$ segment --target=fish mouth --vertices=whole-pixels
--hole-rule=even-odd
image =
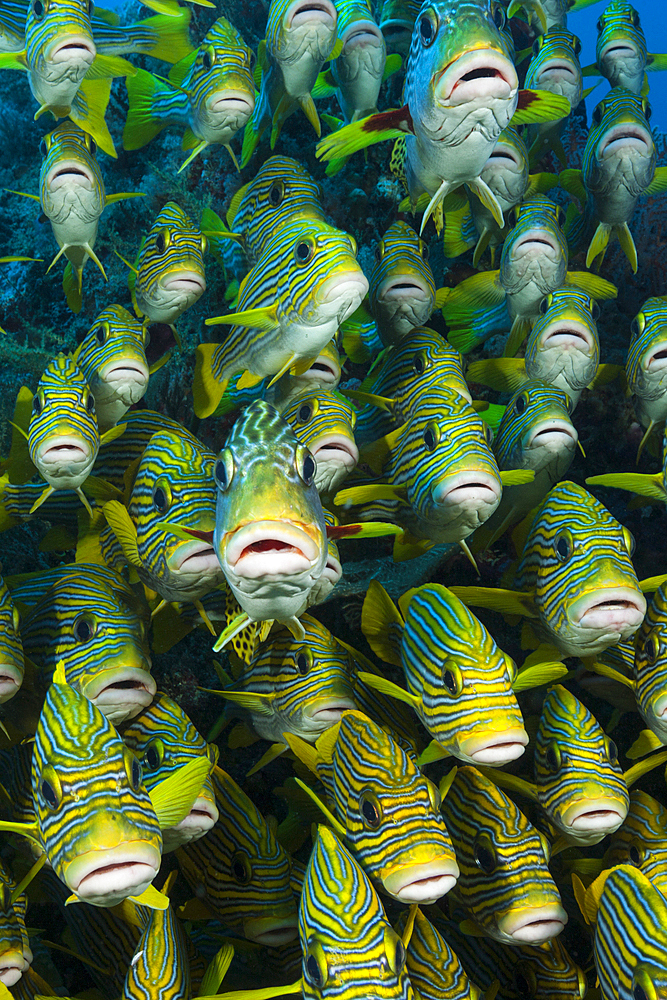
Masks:
[[[343,52],[348,55],[353,49],[372,46],[375,47],[381,47],[384,43],[384,38],[377,24],[369,20],[356,21],[349,26],[342,39],[343,45]]]
[[[206,282],[204,276],[193,271],[184,271],[168,275],[163,278],[161,282],[163,290],[184,292],[191,295],[201,296],[206,290]]]
[[[626,587],[601,589],[577,601],[573,609],[572,620],[579,628],[602,629],[607,631],[631,634],[637,629],[643,620],[646,610],[646,600],[640,592]]]
[[[184,542],[178,546],[175,552],[168,560],[168,564],[173,563],[170,567],[174,572],[183,572],[195,574],[203,574],[221,570],[220,564],[213,546],[205,542],[194,539],[190,542]]]
[[[435,79],[434,95],[439,104],[460,105],[478,99],[509,99],[518,87],[518,78],[514,67],[504,54],[499,51],[488,48],[475,50],[465,53],[451,63]]]
[[[560,934],[568,920],[567,912],[557,903],[529,909],[524,909],[515,915],[508,914],[503,920],[499,921],[499,930],[517,944],[538,945]]]
[[[60,163],[51,170],[47,179],[47,186],[49,190],[54,191],[73,186],[85,187],[89,189],[94,189],[94,179],[90,170],[82,163],[72,160],[68,160]]]
[[[151,884],[160,867],[160,853],[155,846],[140,841],[126,843],[114,848],[91,851],[74,859],[65,869],[65,882],[81,900],[95,905],[112,906],[131,895],[139,895]]]
[[[291,522],[266,520],[252,523],[237,530],[231,537],[227,545],[225,561],[236,576],[251,579],[268,576],[288,576],[300,574],[310,569],[318,559],[319,553],[316,543],[308,534]]]
[[[79,62],[91,65],[97,53],[96,47],[91,37],[83,35],[70,35],[59,41],[49,53],[48,60],[54,63],[64,63]]]
[[[308,711],[304,711],[304,715],[312,723],[320,724],[328,728],[339,722],[345,712],[357,710],[358,706],[351,697],[333,696],[329,698],[320,697],[316,700]]]
[[[555,60],[546,63],[538,75],[535,79],[535,87],[540,89],[545,81],[551,83],[556,82],[567,81],[573,84],[577,83],[577,75],[572,64],[565,60],[554,59]]]
[[[246,938],[257,943],[270,947],[278,947],[286,944],[298,937],[298,927],[296,917],[281,919],[265,917],[246,920],[243,924],[243,930]]]
[[[285,23],[288,28],[294,28],[315,22],[330,25],[333,30],[337,21],[337,14],[333,4],[325,0],[301,0],[291,7],[285,19]]]
[[[519,238],[512,249],[512,256],[516,261],[531,253],[543,255],[553,258],[559,257],[561,251],[553,235],[544,229],[540,228],[536,228],[528,231]]]
[[[645,155],[649,155],[653,145],[651,137],[641,125],[628,122],[612,126],[601,141],[598,148],[598,157],[602,158],[616,153],[624,149],[634,149]]]
[[[599,62],[601,62],[611,55],[613,58],[632,59],[638,57],[638,51],[629,39],[625,38],[621,40],[613,40],[609,42],[602,48],[599,58]]]
[[[332,276],[323,282],[317,294],[317,299],[320,309],[337,316],[340,324],[354,312],[358,307],[368,291],[368,281],[361,270],[351,271]]]
[[[351,472],[359,461],[359,452],[354,441],[341,435],[332,435],[323,438],[314,446],[309,446],[314,459],[318,465],[322,463],[339,465]]]
[[[566,820],[566,825],[575,833],[597,832],[606,834],[615,832],[625,819],[627,812],[623,813],[618,807],[610,804],[608,799],[588,800],[585,805],[579,805],[570,810]]]
[[[218,809],[210,799],[199,797],[192,806],[190,811],[173,829],[181,833],[186,833],[192,835],[192,839],[197,839],[213,828],[219,817]]]
[[[453,888],[460,874],[456,861],[452,859],[443,859],[421,864],[403,866],[387,874],[382,880],[383,887],[388,894],[405,904],[417,903],[421,905],[428,905],[434,903]]]
[[[527,442],[526,448],[546,448],[553,451],[570,450],[574,449],[579,438],[572,425],[558,419],[551,419],[535,427]]]
[[[646,371],[653,373],[662,371],[667,369],[667,346],[659,346],[658,348],[650,352],[645,356],[643,366]]]
[[[22,686],[23,676],[23,672],[17,667],[11,664],[0,664],[0,704],[5,703],[15,696]]]
[[[461,743],[460,748],[462,754],[474,764],[481,764],[493,766],[501,766],[519,758],[524,752],[525,748],[529,741],[528,733],[521,727],[509,728],[503,732],[474,737]]]
[[[593,354],[594,348],[593,337],[584,323],[570,320],[565,320],[549,327],[543,334],[542,344],[544,348],[556,348],[560,350],[573,349],[589,355]],[[667,360],[667,350],[665,356]]]
[[[6,951],[0,959],[0,981],[8,988],[12,987],[21,980],[22,975],[30,966],[32,959],[32,952],[29,952],[30,960],[21,951]]]
[[[432,295],[425,283],[415,276],[401,275],[389,279],[382,284],[378,292],[378,300],[393,302],[406,299],[415,300],[426,303],[432,301]]]
[[[114,385],[132,383],[144,388],[149,379],[149,372],[147,367],[143,366],[138,362],[123,362],[113,362],[108,366],[104,367],[100,372],[100,378],[104,381]]]
[[[213,98],[212,98],[208,106],[210,111],[214,113],[231,113],[240,114],[250,117],[254,110],[255,101],[253,96],[248,93],[236,90],[222,91]]]
[[[42,463],[55,467],[66,465],[82,466],[91,461],[92,456],[87,442],[81,438],[63,435],[45,443],[38,453],[38,460]]]
[[[485,505],[497,504],[500,500],[501,494],[501,484],[497,479],[485,473],[474,471],[469,471],[448,479],[432,491],[433,501],[438,505],[451,507],[455,506],[478,507]]]
[[[336,386],[340,379],[341,373],[340,369],[336,369],[329,359],[324,356],[319,355],[310,367],[300,378],[304,379],[306,378],[319,381],[323,385],[329,385]]]
[[[506,170],[511,166],[519,173],[522,169],[522,165],[516,152],[509,146],[502,144],[498,144],[491,153],[484,168],[484,172],[489,168],[496,168]]]
[[[81,693],[86,697],[114,724],[133,717],[150,704],[157,690],[156,682],[149,672],[140,668],[129,667],[124,669],[110,669],[101,671],[91,677],[85,684],[81,685]]]

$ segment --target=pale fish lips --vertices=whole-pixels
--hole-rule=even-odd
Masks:
[[[368,281],[355,262],[355,270],[340,271],[322,282],[315,295],[315,312],[320,313],[325,317],[337,317],[339,324],[349,317],[358,307],[368,291]]]
[[[487,473],[470,470],[445,479],[432,490],[433,502],[440,507],[459,507],[469,509],[477,509],[494,506],[500,502],[501,494],[501,484],[499,480]]]
[[[645,372],[651,374],[662,373],[667,370],[667,343],[664,342],[647,352],[642,359],[641,366]]]
[[[66,435],[50,436],[38,449],[34,459],[34,463],[46,480],[57,479],[62,488],[78,488],[86,478],[93,463],[95,456],[91,451],[89,444],[82,438]]]
[[[94,674],[79,683],[80,692],[86,697],[114,724],[133,718],[151,703],[158,687],[151,674],[141,668],[131,667],[126,668],[114,667]]]
[[[83,34],[70,34],[56,38],[45,54],[46,61],[58,64],[79,64],[89,66],[93,64],[97,51],[92,36]]]
[[[277,917],[266,917],[247,919],[243,924],[243,931],[247,939],[269,947],[279,947],[288,943],[298,937],[298,926],[296,914],[293,916]]]
[[[228,115],[237,118],[243,117],[247,119],[252,115],[255,104],[255,96],[249,91],[227,89],[215,92],[207,103],[208,110],[212,113],[220,115]]]
[[[578,834],[597,834],[600,838],[616,831],[625,820],[628,809],[628,803],[623,804],[616,799],[609,797],[602,797],[597,799],[592,798],[580,799],[567,809],[563,817],[562,828],[574,836]]]
[[[180,293],[187,297],[194,298],[199,298],[206,290],[206,281],[204,275],[200,272],[183,270],[170,272],[163,276],[160,282],[161,286],[164,291]]]
[[[634,60],[639,58],[639,54],[638,50],[629,37],[623,37],[622,39],[610,40],[607,44],[603,46],[598,59],[598,63],[602,65],[607,62],[613,63],[620,61]]]
[[[349,695],[332,693],[330,696],[322,695],[308,704],[303,711],[303,718],[318,728],[318,731],[324,731],[339,722],[344,712],[359,709],[350,693]]]
[[[332,360],[324,355],[319,355],[315,360],[310,367],[300,378],[303,380],[308,379],[319,383],[324,387],[332,386],[333,387],[337,386],[341,376],[341,370],[339,366],[337,369]]]
[[[66,884],[82,901],[101,906],[112,906],[131,895],[140,895],[151,883],[160,869],[161,853],[155,846],[144,841],[129,841],[114,848],[88,852],[76,858],[66,866],[62,877]]]
[[[473,764],[481,764],[498,767],[517,759],[523,754],[529,738],[524,728],[519,726],[508,726],[504,731],[494,730],[474,736],[460,742],[457,756],[464,760],[468,760]]]
[[[317,465],[315,476],[315,484],[318,491],[332,490],[338,487],[357,465],[359,457],[357,446],[352,438],[342,435],[331,434],[324,437],[316,443],[310,443],[309,447]]]
[[[433,296],[431,291],[418,274],[404,274],[391,276],[379,287],[377,296],[378,302],[387,303],[394,305],[400,304],[404,301],[421,303],[425,305],[433,303]]]
[[[453,888],[460,874],[456,861],[452,858],[442,857],[423,864],[405,865],[388,873],[382,880],[383,887],[390,896],[405,904],[417,903],[421,905],[428,905],[434,903]]]
[[[518,261],[527,256],[532,255],[546,256],[552,260],[559,260],[562,254],[562,250],[553,234],[546,229],[539,227],[535,227],[522,234],[515,242],[510,255],[514,261]]]
[[[538,945],[560,934],[568,920],[567,914],[561,905],[553,903],[549,903],[540,906],[528,907],[522,907],[508,913],[498,920],[498,928],[503,939],[509,944],[524,945]]]
[[[359,48],[374,47],[382,47],[384,43],[383,35],[376,23],[370,20],[356,20],[347,28],[342,37],[343,47],[343,54],[349,54],[354,50]]]
[[[296,0],[285,14],[283,22],[287,28],[295,28],[305,25],[318,22],[335,29],[337,21],[337,13],[333,4],[327,0]]]
[[[84,163],[73,159],[58,162],[50,171],[46,179],[46,188],[52,192],[73,187],[81,187],[91,190],[95,187],[95,180],[89,167]]]
[[[541,344],[544,349],[556,348],[561,351],[579,351],[589,356],[594,352],[593,336],[585,323],[574,319],[563,319],[550,324],[541,334]]]
[[[552,90],[554,85],[564,84],[572,87],[577,84],[577,76],[574,65],[566,59],[560,59],[556,57],[551,60],[546,61],[535,78],[534,85],[536,89],[545,89]]]
[[[617,633],[626,638],[633,634],[642,622],[646,611],[646,600],[641,592],[632,588],[620,587],[602,588],[581,598],[573,604],[569,616],[572,622],[580,628],[600,630],[610,633]]]
[[[434,96],[439,103],[454,106],[465,104],[477,99],[487,100],[500,99],[510,99],[518,88],[518,78],[512,62],[500,51],[489,48],[468,51],[451,63],[435,80]]]
[[[137,358],[111,362],[103,367],[99,373],[100,380],[108,385],[125,402],[134,403],[141,399],[147,387],[149,379],[149,368]]]
[[[6,951],[0,955],[0,982],[4,984],[7,988],[14,986],[21,978],[23,973],[29,968],[32,960],[32,952],[27,948],[27,954],[17,950]]]
[[[167,559],[167,565],[172,572],[190,576],[222,574],[222,570],[214,548],[210,543],[196,538],[191,541],[177,544]]]
[[[512,147],[499,141],[489,157],[483,169],[483,175],[488,175],[489,172],[509,171],[513,173],[521,173],[523,166],[519,159],[518,155]]]
[[[179,847],[198,840],[211,830],[219,818],[219,813],[214,801],[201,795],[195,802],[187,816],[174,827],[163,830],[163,854],[173,851]]]
[[[623,155],[627,152],[632,150],[647,157],[651,155],[653,150],[653,141],[649,132],[640,123],[626,122],[612,126],[600,140],[597,150],[597,155],[600,160],[619,154]]]
[[[531,449],[546,449],[553,452],[572,451],[576,447],[578,436],[573,426],[562,420],[550,418],[534,426],[525,447]]]
[[[0,663],[0,704],[7,702],[18,692],[22,684],[23,678],[23,673],[16,665],[9,663]]]
[[[304,531],[291,522],[265,520],[246,525],[232,534],[227,544],[224,559],[227,565],[237,577],[252,579],[268,576],[291,576],[307,572],[319,559],[320,553],[314,540]]]

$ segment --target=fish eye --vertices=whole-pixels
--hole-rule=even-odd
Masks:
[[[131,751],[127,751],[125,763],[127,776],[131,786],[135,792],[140,789],[142,782],[142,770],[141,765],[137,757]]]
[[[652,110],[651,106],[648,101],[644,99],[642,102],[642,109],[646,118],[647,122],[651,120],[652,114]]]
[[[164,254],[171,244],[171,234],[169,229],[165,227],[157,234],[155,243],[157,252],[160,254]]]
[[[315,250],[315,241],[311,238],[305,238],[298,241],[295,247],[294,256],[297,264],[307,264],[312,260]]]
[[[428,262],[430,257],[430,251],[428,246],[423,240],[419,240],[419,246],[420,252],[422,259],[426,262]]]
[[[365,789],[359,796],[359,809],[365,826],[375,830],[380,826],[382,815],[380,804],[375,793],[369,789]]]
[[[555,774],[561,769],[563,757],[562,752],[556,741],[553,741],[547,746],[544,757],[546,766],[548,770]]]
[[[591,314],[593,321],[598,321],[600,314],[600,308],[597,302],[591,299]]]
[[[550,294],[543,298],[539,306],[539,310],[542,315],[545,315],[552,304],[553,296]]]
[[[73,633],[78,642],[84,643],[88,641],[95,635],[97,622],[95,618],[89,612],[84,612],[75,619],[73,626]]]
[[[561,228],[565,225],[567,214],[565,210],[562,206],[557,206],[556,215],[557,224]]]
[[[657,662],[660,650],[660,644],[658,630],[653,630],[646,638],[641,652],[647,665],[651,666]]]
[[[215,62],[215,50],[213,46],[209,46],[204,52],[202,58],[202,63],[203,67],[206,71],[210,70]]]
[[[97,329],[96,334],[96,338],[98,342],[102,345],[105,343],[109,336],[110,330],[109,324],[107,322],[103,322]]]
[[[307,423],[311,419],[313,412],[313,408],[308,404],[302,404],[297,412],[297,419],[299,423]]]
[[[532,49],[533,55],[537,56],[539,52],[542,45],[542,36],[537,37],[532,44]]]
[[[153,490],[152,497],[153,506],[156,511],[161,514],[166,512],[171,505],[172,499],[170,486],[165,480],[159,479]]]
[[[308,952],[305,962],[305,971],[306,977],[312,986],[321,990],[327,981],[328,977],[328,971],[326,959],[323,948],[318,941],[313,941],[308,948]]]
[[[490,874],[496,869],[496,858],[490,838],[486,835],[482,834],[475,843],[473,849],[473,855],[475,863],[485,874]]]
[[[148,746],[144,755],[145,762],[151,771],[157,770],[161,765],[164,755],[164,747],[161,741],[155,740]]]
[[[283,180],[275,180],[272,184],[269,193],[269,200],[272,206],[278,208],[282,203],[285,196],[285,186]]]
[[[419,22],[419,35],[422,45],[426,48],[430,47],[433,43],[436,37],[438,28],[438,19],[434,9],[429,9],[421,18]]]
[[[391,927],[386,927],[384,933],[384,949],[385,953],[384,958],[387,966],[396,976],[400,972],[404,965],[406,960],[406,954],[403,942],[397,933]]]
[[[425,372],[426,364],[423,354],[416,354],[414,357],[412,366],[414,371],[417,375],[421,375]]]
[[[57,783],[49,781],[45,776],[41,781],[40,788],[41,796],[48,807],[52,810],[58,809],[59,801],[59,789],[53,786]]]
[[[443,669],[443,684],[451,696],[458,696],[461,692],[463,688],[463,681],[460,669],[456,666],[445,665]]]
[[[582,50],[582,45],[581,41],[577,36],[573,36],[573,41],[572,46],[574,53],[578,58]]]
[[[571,557],[573,549],[572,539],[569,532],[562,532],[557,538],[555,542],[555,551],[557,559],[563,563],[567,561]]]
[[[489,445],[493,444],[494,436],[493,430],[490,425],[483,421],[483,425],[484,437],[487,444]]]
[[[635,27],[640,27],[641,23],[639,13],[633,8],[631,8],[631,18],[632,22]]]
[[[622,530],[623,542],[625,548],[628,554],[632,557],[636,548],[636,544],[634,536],[625,526]]]
[[[383,259],[384,251],[384,245],[382,240],[377,245],[375,249],[375,260],[378,264]]]
[[[640,312],[633,320],[630,328],[633,338],[639,337],[644,331],[646,323],[644,314]]]
[[[495,4],[493,11],[493,19],[496,26],[500,31],[504,28],[506,19],[504,10],[501,4]]]
[[[632,984],[632,1000],[657,1000],[658,995],[654,984],[648,971],[642,964],[638,964],[635,969]]]
[[[616,745],[613,740],[607,737],[605,740],[605,749],[606,755],[609,761],[613,764],[618,763],[618,751]]]
[[[595,125],[599,125],[601,123],[604,113],[604,102],[601,102],[594,110],[592,113],[592,121]]]
[[[40,142],[40,153],[43,158],[47,156],[48,150],[48,146],[45,140],[43,138]]]
[[[518,414],[523,414],[525,411],[528,404],[527,393],[523,393],[515,400],[515,409]]]
[[[312,665],[313,659],[312,652],[309,650],[305,650],[296,655],[296,667],[300,675],[305,676],[307,675]]]
[[[85,398],[84,404],[86,409],[87,413],[93,415],[95,412],[95,399],[92,393],[89,392]]]
[[[441,434],[439,425],[434,421],[430,421],[426,428],[423,435],[423,441],[428,451],[432,453],[436,448],[440,440]]]
[[[43,394],[39,391],[33,398],[32,414],[37,415],[41,414],[44,404]]]
[[[602,32],[602,31],[604,27],[605,21],[603,16],[600,16],[596,24],[596,28],[598,32]]]
[[[239,885],[246,885],[251,881],[252,875],[252,870],[249,858],[244,853],[239,851],[232,856],[231,863],[231,872],[234,879]]]
[[[520,961],[515,966],[513,972],[513,984],[520,1000],[529,1000],[535,996],[537,992],[537,982],[534,970],[528,961]]]
[[[234,473],[234,465],[233,458],[229,449],[223,449],[215,465],[214,472],[214,476],[218,487],[222,492],[226,491],[231,483]]]
[[[640,867],[642,862],[642,856],[643,852],[635,844],[631,844],[629,848],[628,855],[630,863],[636,867]]]
[[[34,15],[36,19],[41,20],[44,16],[48,8],[48,4],[40,0],[33,0],[32,9]]]
[[[296,460],[297,469],[302,480],[306,486],[310,486],[314,482],[314,477],[317,467],[315,460],[309,450],[303,445],[299,445],[297,449]]]

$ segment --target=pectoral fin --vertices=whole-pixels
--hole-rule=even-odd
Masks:
[[[211,763],[206,755],[192,759],[153,788],[149,795],[161,829],[174,827],[187,816],[200,793],[203,783],[211,769]]]

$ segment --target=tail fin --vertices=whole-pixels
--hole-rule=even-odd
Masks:
[[[129,102],[128,116],[123,131],[123,147],[127,150],[140,149],[152,140],[169,122],[169,118],[156,115],[153,110],[157,98],[175,93],[174,89],[145,70],[139,68],[135,75],[126,79]]]
[[[152,37],[151,42],[141,49],[142,53],[165,61],[171,64],[178,62],[192,52],[193,47],[190,41],[188,29],[191,17],[191,10],[187,8],[181,8],[178,16],[171,16],[167,14],[158,14],[139,23],[141,27],[149,32]]]

